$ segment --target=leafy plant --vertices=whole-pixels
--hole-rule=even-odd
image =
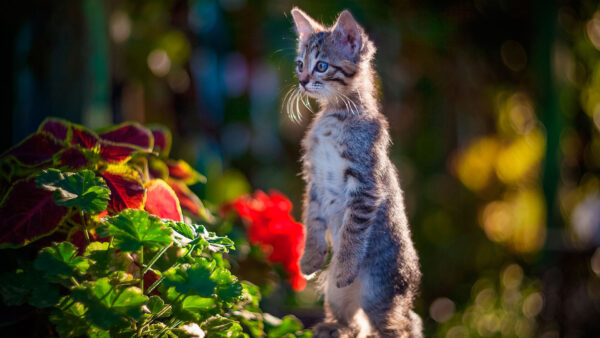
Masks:
[[[215,222],[214,218],[187,186],[205,180],[185,162],[168,160],[171,135],[162,127],[147,128],[135,123],[126,123],[95,132],[69,122],[51,118],[42,123],[38,131],[3,155],[1,161],[1,178],[8,187],[0,205],[0,245],[13,259],[0,274],[0,292],[5,306],[38,309],[28,314],[45,316],[53,328],[44,335],[108,337],[148,337],[204,335],[208,337],[309,337],[297,319],[288,316],[281,320],[261,313],[258,287],[231,274],[228,261],[224,257],[235,245],[229,238],[218,236],[196,222]]]

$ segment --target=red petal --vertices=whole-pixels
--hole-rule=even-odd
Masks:
[[[103,132],[98,135],[103,139],[117,143],[122,143],[139,147],[151,152],[153,145],[153,141],[152,132],[146,128],[134,122],[127,122],[122,124],[115,126],[109,130]]]
[[[150,213],[159,217],[176,221],[183,221],[183,217],[177,196],[165,181],[157,179],[147,183],[147,195],[144,209]]]
[[[94,133],[80,126],[71,126],[72,134],[70,142],[73,145],[78,145],[84,148],[89,149],[93,149],[98,145],[99,141],[98,136]]]
[[[67,137],[69,128],[69,122],[60,119],[54,118],[48,118],[40,125],[39,130],[40,131],[48,132],[56,138],[61,141],[65,141]]]
[[[117,213],[128,208],[137,209],[141,209],[143,206],[145,198],[145,190],[141,182],[137,173],[125,170],[107,170],[101,174],[111,191],[111,197],[108,203],[108,208]]]
[[[41,237],[51,234],[58,226],[67,213],[68,208],[55,205],[53,198],[53,193],[48,191],[37,188],[34,179],[19,181],[13,186],[0,207],[0,246],[22,246]]]
[[[36,166],[48,161],[52,158],[53,155],[62,149],[62,147],[59,142],[54,137],[47,133],[43,132],[38,132],[31,135],[19,144],[3,155],[3,157],[7,156],[11,156],[24,165],[31,166]]]

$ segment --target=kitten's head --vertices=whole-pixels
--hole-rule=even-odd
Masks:
[[[292,13],[298,35],[298,48],[296,60],[296,72],[299,82],[299,89],[322,103],[339,102],[357,92],[360,94],[363,90],[372,91],[367,87],[372,86],[371,75],[371,60],[375,51],[374,46],[360,25],[356,22],[351,13],[347,10],[341,12],[335,24],[331,27],[324,27],[298,8],[293,8]]]

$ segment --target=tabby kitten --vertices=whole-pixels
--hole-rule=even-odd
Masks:
[[[330,244],[333,252],[332,259],[325,273],[326,279],[324,288],[326,319],[314,328],[316,337],[422,337],[421,319],[411,310],[421,276],[417,256],[412,241],[396,170],[388,156],[390,140],[386,118],[380,113],[376,100],[371,62],[376,48],[348,10],[342,12],[333,27],[328,28],[319,24],[297,7],[291,11],[298,34],[298,55],[296,60],[300,94],[294,95],[297,106],[302,94],[315,98],[321,106],[303,140],[303,172],[307,187],[304,206],[304,221],[307,231],[305,250],[301,262],[302,273],[309,275],[323,268]]]

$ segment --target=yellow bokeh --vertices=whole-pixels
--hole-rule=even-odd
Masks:
[[[545,205],[543,194],[537,189],[524,189],[508,194],[503,200],[490,202],[483,210],[480,218],[480,222],[488,238],[495,242],[504,244],[516,252],[521,253],[529,253],[538,251],[543,245],[545,238]]]
[[[498,140],[492,137],[484,137],[474,142],[464,151],[459,155],[456,168],[458,177],[465,186],[470,189],[476,191],[480,190],[486,187],[493,174],[496,155],[500,147]]]
[[[545,140],[542,132],[534,128],[534,130],[517,138],[510,144],[499,151],[496,163],[496,173],[499,179],[505,183],[514,183],[523,179],[534,168],[539,164],[545,152]]]

